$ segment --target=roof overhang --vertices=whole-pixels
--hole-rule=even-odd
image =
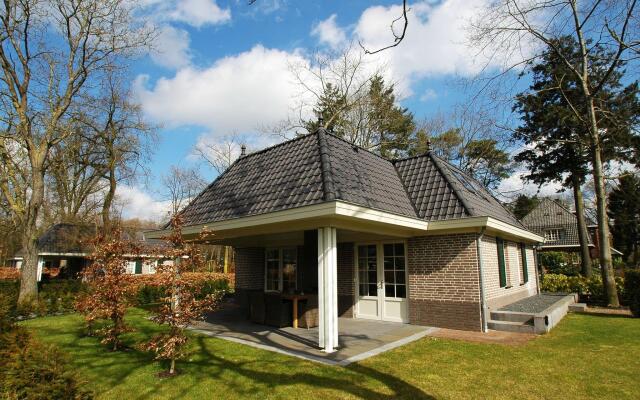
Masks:
[[[402,237],[422,236],[432,234],[443,234],[461,232],[479,232],[483,227],[488,232],[532,242],[543,242],[543,238],[531,232],[489,217],[478,217],[441,221],[427,221],[373,209],[340,201],[334,201],[264,214],[242,217],[221,221],[183,227],[183,234],[187,240],[196,240],[203,231],[211,231],[213,235],[210,241],[222,243],[229,239],[257,235],[314,229],[323,226],[333,226],[337,228]],[[146,232],[147,238],[161,238],[169,233],[168,229]]]

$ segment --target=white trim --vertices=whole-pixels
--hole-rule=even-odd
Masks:
[[[430,232],[438,233],[441,231],[478,229],[484,227],[506,233],[531,242],[544,243],[544,238],[529,231],[501,221],[491,217],[474,217],[440,221],[427,221],[419,219],[359,206],[341,201],[334,201],[257,215],[242,217],[211,223],[188,226],[183,229],[183,233],[187,235],[198,234],[207,229],[224,238],[224,231],[252,228],[274,224],[283,224],[312,219],[338,221],[343,220],[382,224],[397,228],[401,228],[410,233],[406,236],[417,236]],[[161,238],[169,231],[159,230],[145,233],[148,238]],[[241,236],[251,235],[250,231]]]

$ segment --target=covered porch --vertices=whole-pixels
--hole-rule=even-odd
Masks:
[[[335,365],[346,365],[376,355],[419,339],[436,331],[438,329],[401,323],[342,317],[338,318],[338,342],[335,351],[328,353],[319,348],[319,328],[296,328],[288,327],[278,328],[254,323],[244,318],[237,303],[231,301],[225,303],[221,309],[207,315],[204,321],[197,322],[193,327],[197,332],[262,349],[326,364]]]
[[[235,297],[236,307],[233,312],[237,322],[252,323],[261,328],[251,328],[256,332],[290,332],[312,352],[339,353],[343,359],[353,356],[349,349],[355,348],[352,340],[354,329],[356,337],[368,330],[363,324],[371,321],[395,323],[388,326],[389,332],[395,330],[404,337],[403,332],[411,332],[410,336],[426,328],[408,328],[409,314],[407,239],[424,229],[424,222],[417,223],[413,219],[393,216],[396,223],[390,224],[386,221],[387,215],[367,215],[363,212],[358,221],[351,216],[327,218],[308,216],[291,221],[253,221],[245,228],[238,219],[230,227],[224,222],[212,228],[213,235],[206,238],[207,243],[234,246],[236,264]],[[184,229],[184,235],[193,240],[203,240],[199,234],[204,226]],[[263,338],[273,335],[257,335]],[[391,338],[399,337],[389,333]]]

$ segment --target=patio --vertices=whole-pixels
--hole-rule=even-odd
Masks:
[[[335,352],[327,353],[318,348],[318,328],[275,328],[250,322],[236,303],[228,301],[220,309],[207,315],[205,319],[194,324],[193,329],[198,332],[238,343],[330,365],[346,365],[381,353],[421,338],[437,330],[433,328],[400,323],[348,318],[338,318],[339,345]]]

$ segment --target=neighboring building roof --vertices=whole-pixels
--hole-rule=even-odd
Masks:
[[[489,216],[522,228],[520,222],[508,211],[477,181],[462,171],[435,156],[432,152],[412,158],[391,161],[346,141],[320,128],[315,132],[242,157],[233,164],[189,204],[181,213],[185,225],[190,226],[267,213],[338,200],[399,215],[428,220],[438,220],[480,216]]]
[[[547,240],[542,247],[555,246],[579,246],[577,218],[575,214],[556,201],[551,199],[543,199],[540,203],[523,218],[522,222],[528,229],[537,234],[544,237],[546,232],[552,229],[560,229],[564,231],[564,237],[558,240],[551,241]],[[589,244],[592,245],[591,237],[588,234]]]
[[[88,225],[65,223],[60,223],[52,226],[43,233],[38,239],[37,247],[39,253],[52,254],[72,254],[85,255],[92,252],[91,239],[96,236],[98,227],[94,225]],[[134,230],[125,228],[122,233],[123,239],[137,241],[143,243],[147,246],[160,247],[164,246],[166,242],[160,239],[150,239],[146,238],[143,231]],[[21,258],[24,254],[23,248],[16,253],[14,257]]]

